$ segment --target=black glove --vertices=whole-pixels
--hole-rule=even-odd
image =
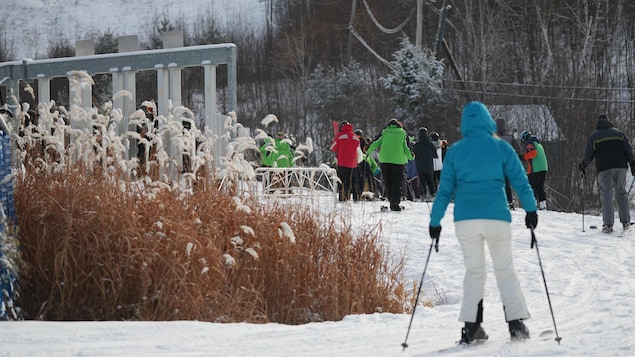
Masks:
[[[630,162],[629,162],[631,173],[634,177],[635,175],[635,160],[634,160]]]
[[[585,167],[584,162],[581,162],[578,167],[579,171],[580,171],[582,176],[585,177]]]
[[[429,232],[430,236],[435,243],[435,251],[438,252],[438,246],[441,230],[441,226],[429,226]]]
[[[535,211],[533,212],[527,212],[526,215],[525,221],[527,229],[528,228],[536,228],[538,221],[538,217],[536,212]]]

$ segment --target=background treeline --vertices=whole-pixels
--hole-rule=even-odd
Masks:
[[[562,133],[556,141],[545,143],[550,164],[547,180],[550,207],[569,211],[597,208],[598,200],[593,189],[593,172],[584,183],[575,168],[581,159],[586,136],[594,130],[597,115],[607,113],[614,124],[633,138],[635,42],[635,2],[628,0],[450,0],[423,0],[421,45],[445,64],[439,101],[419,100],[419,115],[405,127],[413,132],[422,124],[451,142],[460,138],[458,127],[461,107],[469,100],[480,100],[489,105],[537,104],[549,107]],[[187,46],[231,41],[238,46],[238,118],[246,127],[257,128],[265,114],[275,113],[281,121],[269,131],[284,131],[301,141],[312,136],[316,150],[310,164],[331,161],[328,147],[332,138],[331,121],[346,119],[370,136],[376,136],[385,124],[399,109],[383,79],[395,72],[386,62],[395,60],[394,54],[404,46],[404,36],[415,44],[417,24],[417,0],[267,0],[264,30],[247,25],[221,28],[213,13],[203,13],[196,18],[169,18],[157,15],[150,31],[139,35],[142,49],[161,48],[161,33],[174,29],[183,29]],[[184,73],[183,103],[196,111],[203,86],[202,72],[192,68]],[[153,73],[138,74],[137,97],[140,101],[152,97],[157,88]],[[97,53],[116,52],[116,39],[119,34],[112,30],[94,35]],[[49,57],[73,56],[75,43],[61,41],[50,45]],[[3,43],[0,35],[0,60],[12,60],[10,44]],[[111,94],[100,86],[96,104],[108,99]],[[449,5],[446,22],[441,27],[442,5]],[[445,44],[441,46],[436,39],[442,27]],[[223,70],[219,74],[219,88],[223,87]],[[58,101],[65,102],[61,91]],[[222,91],[219,103],[224,103]]]

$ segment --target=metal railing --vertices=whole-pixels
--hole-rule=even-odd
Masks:
[[[281,168],[262,167],[255,170],[257,181],[261,183],[261,189],[258,190],[257,195],[275,195],[279,197],[311,196],[321,194],[328,194],[333,196],[333,206],[337,201],[338,179],[334,169],[318,167],[303,167]]]

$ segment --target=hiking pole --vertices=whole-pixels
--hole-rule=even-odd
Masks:
[[[530,228],[531,234],[531,244],[530,248],[533,248],[535,246],[541,271],[544,284],[547,297],[550,310],[556,336],[555,340],[560,344],[561,337],[559,337],[555,319],[549,294],[543,267],[542,265],[537,242],[533,227]]]
[[[438,239],[432,239],[428,253],[428,254],[424,268],[419,285],[411,316],[411,317],[407,332],[404,342],[400,345],[403,347],[403,352],[408,346],[407,341],[415,313],[423,282],[427,268],[431,253],[435,241],[438,242]]]
[[[586,190],[586,185],[585,174],[581,171],[582,186],[583,190],[582,195],[582,232],[585,232],[584,215],[585,208],[584,201],[584,197]]]

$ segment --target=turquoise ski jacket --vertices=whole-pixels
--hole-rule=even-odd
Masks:
[[[441,174],[440,187],[435,199],[431,213],[430,226],[439,226],[449,203],[454,199],[454,220],[486,219],[499,220],[511,222],[511,216],[505,192],[505,178],[508,178],[512,187],[516,192],[526,212],[536,212],[536,203],[533,192],[524,169],[518,156],[512,147],[504,140],[494,135],[497,126],[485,105],[479,102],[470,102],[464,109],[461,120],[461,128],[462,139],[450,146],[446,154]]]

